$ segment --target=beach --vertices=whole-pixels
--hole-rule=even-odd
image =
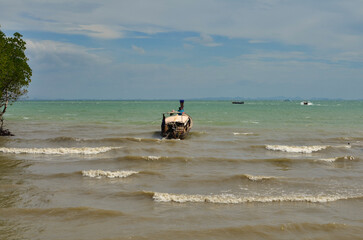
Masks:
[[[363,101],[346,101],[342,100],[312,101],[312,105],[301,105],[300,101],[247,101],[243,104],[234,104],[230,101],[185,101],[185,112],[193,118],[193,127],[185,140],[164,139],[160,136],[161,114],[178,108],[179,101],[19,101],[9,108],[5,116],[5,124],[15,136],[0,138],[0,239],[74,239],[101,240],[132,239],[363,239]]]

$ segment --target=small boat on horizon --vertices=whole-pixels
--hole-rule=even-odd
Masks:
[[[232,104],[244,104],[244,101],[233,101]]]
[[[303,101],[299,104],[303,105],[307,105],[309,106],[313,105],[313,103],[308,101]]]

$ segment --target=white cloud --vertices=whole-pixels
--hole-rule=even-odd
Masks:
[[[191,37],[184,39],[187,41],[189,41],[193,43],[198,44],[209,47],[215,47],[223,45],[220,43],[216,43],[213,38],[209,35],[202,33],[201,33],[199,37]]]
[[[203,33],[202,36],[189,40],[207,46],[216,46],[220,44],[210,40],[210,36],[222,36],[230,38],[257,39],[259,41],[271,41],[296,45],[308,45],[316,48],[352,50],[356,48],[362,49],[363,35],[360,30],[363,20],[363,2],[358,0],[349,0],[345,1],[337,0],[323,1],[307,0],[302,2],[298,0],[286,1],[275,0],[243,1],[197,0],[171,1],[157,0],[111,1],[101,2],[94,0],[80,0],[76,1],[62,0],[55,2],[48,2],[40,0],[20,0],[3,2],[0,11],[0,21],[4,27],[12,27],[18,30],[35,30],[50,31],[60,33],[75,33],[100,38],[119,38],[124,36],[123,30],[141,32],[147,34],[181,31]],[[49,19],[44,22],[40,19]]]
[[[92,24],[94,25],[78,25],[80,26],[74,28],[70,28],[70,31],[80,34],[89,35],[87,36],[98,38],[111,39],[115,39],[123,37],[123,34],[119,31],[117,31],[108,27],[104,25],[96,24]]]
[[[132,49],[136,52],[140,54],[145,54],[145,50],[143,48],[133,45],[132,44]]]
[[[182,87],[181,92],[191,97],[217,95],[222,96],[237,94],[241,91],[256,96],[263,95],[275,89],[276,95],[288,85],[290,95],[297,95],[305,90],[315,94],[331,94],[335,96],[352,93],[356,98],[361,97],[361,77],[363,73],[360,67],[363,62],[363,34],[361,30],[363,23],[363,2],[359,0],[331,0],[327,1],[305,0],[249,0],[243,1],[225,0],[186,0],[180,1],[150,0],[117,1],[72,0],[46,1],[42,0],[1,1],[0,16],[2,30],[18,31],[35,39],[47,38],[51,39],[60,38],[56,41],[44,41],[28,40],[27,49],[34,74],[30,94],[58,94],[57,97],[80,97],[91,98],[99,94],[116,98],[151,98],[155,96],[176,97],[174,89]],[[143,58],[142,63],[152,62],[154,64],[138,64],[139,58],[128,58],[131,51],[145,55],[144,42],[146,36],[152,38],[147,44],[154,44],[157,37],[163,40],[177,40],[171,44],[155,44],[148,52],[148,58]],[[210,47],[223,46],[226,51],[219,55],[219,51],[215,51],[211,60],[207,55],[195,57],[200,45]],[[77,44],[81,38],[69,34],[84,35],[95,39],[86,43],[105,49],[103,53]],[[119,39],[128,37],[139,38],[134,45],[130,45],[130,40],[104,41],[104,39]],[[348,90],[335,95],[326,89],[334,87],[339,90],[344,88]],[[294,84],[300,84],[298,89],[294,89]],[[151,34],[169,32],[155,36]],[[222,59],[218,63],[215,58]],[[244,84],[242,89],[238,84]],[[236,47],[240,43],[242,48]],[[345,62],[355,63],[350,65]]]
[[[54,41],[47,40],[39,41],[30,40],[26,40],[27,53],[29,54],[30,61],[36,62],[37,65],[44,66],[45,69],[50,68],[57,68],[61,69],[67,66],[74,68],[78,68],[82,66],[87,66],[94,63],[101,64],[106,64],[110,62],[110,60],[102,56],[92,53],[90,49],[74,44]]]

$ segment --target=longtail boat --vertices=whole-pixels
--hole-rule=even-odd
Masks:
[[[166,113],[163,113],[163,115],[161,127],[161,133],[162,137],[170,139],[184,139],[188,134],[193,125],[193,123],[192,119],[188,114],[184,113],[184,100],[180,100],[180,106],[179,111],[174,111]]]

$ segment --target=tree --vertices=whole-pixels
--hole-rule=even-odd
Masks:
[[[25,48],[26,42],[22,38],[23,36],[18,33],[14,33],[13,37],[7,37],[0,29],[0,135],[11,135],[10,131],[3,128],[4,120],[3,116],[5,113],[9,104],[11,104],[19,99],[23,95],[27,93],[27,89],[26,89],[31,81],[32,71],[28,64],[28,59],[25,54],[26,46]]]

